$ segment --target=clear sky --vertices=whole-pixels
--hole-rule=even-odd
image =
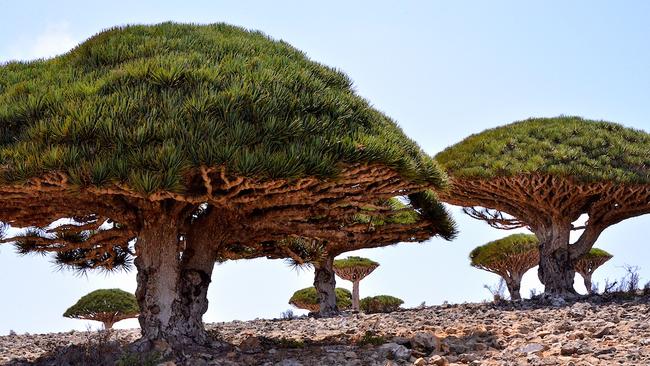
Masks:
[[[344,70],[354,81],[357,92],[400,123],[405,132],[432,154],[480,130],[533,116],[579,115],[590,119],[605,119],[650,132],[650,2],[646,1],[405,1],[121,1],[32,1],[0,0],[0,62],[16,59],[31,59],[64,53],[78,43],[109,26],[137,23],[155,23],[169,20],[200,23],[224,22],[261,30],[304,51],[313,59]],[[405,306],[484,300],[490,296],[482,285],[497,283],[497,276],[469,267],[467,255],[475,246],[510,234],[464,216],[457,207],[452,209],[461,233],[452,243],[437,239],[421,244],[408,244],[358,252],[381,263],[380,267],[361,283],[361,295],[391,294],[405,299]],[[47,257],[18,257],[11,246],[0,246],[0,335],[10,332],[47,332],[86,328],[86,322],[62,318],[61,314],[81,296],[97,288],[117,287],[134,292],[135,274],[76,276],[69,272],[55,272]],[[312,272],[293,272],[284,262],[259,259],[217,265],[209,293],[210,306],[204,318],[207,322],[281,316],[293,291],[311,284]],[[613,253],[615,257],[594,274],[595,282],[621,277],[624,263],[641,267],[642,282],[650,281],[650,254],[648,239],[649,215],[626,221],[606,230],[596,245]],[[523,295],[527,297],[530,288],[541,288],[533,269],[524,278]],[[137,327],[137,321],[123,321],[117,327]],[[340,285],[350,288],[350,283],[339,280]]]

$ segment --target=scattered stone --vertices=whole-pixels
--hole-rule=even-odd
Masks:
[[[524,346],[519,349],[519,352],[526,354],[542,352],[548,348],[544,345],[539,343],[532,343]]]
[[[225,342],[219,349],[194,351],[181,360],[165,358],[153,362],[167,366],[204,365],[234,366],[239,365],[291,366],[310,365],[383,366],[427,365],[536,366],[569,365],[579,366],[630,365],[650,365],[650,324],[647,320],[650,296],[626,301],[580,299],[577,303],[570,302],[561,307],[550,306],[549,301],[541,302],[529,301],[495,304],[463,304],[407,310],[384,314],[343,313],[340,317],[322,318],[299,317],[288,321],[262,319],[205,325],[209,332]],[[99,364],[91,361],[73,363],[69,355],[79,351],[103,349],[94,333],[76,331],[53,334],[16,335],[0,337],[0,365],[28,365],[47,354],[51,355],[34,364],[41,365]],[[139,330],[115,330],[114,340],[123,346],[139,338]],[[169,346],[160,341],[155,347],[168,354]],[[93,355],[105,353],[97,350]]]

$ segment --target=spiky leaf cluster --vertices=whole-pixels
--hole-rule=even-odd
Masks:
[[[592,248],[587,254],[583,255],[580,259],[587,260],[595,260],[605,258],[610,259],[614,256],[613,255],[606,251],[602,249],[598,248]]]
[[[521,254],[538,251],[539,241],[535,235],[527,234],[514,234],[504,238],[489,242],[476,248],[470,252],[471,265],[476,267],[485,268],[490,268],[507,260],[511,257]]]
[[[380,264],[367,258],[360,257],[356,256],[350,256],[344,259],[339,259],[334,261],[334,267],[338,269],[355,268],[376,267]]]
[[[366,297],[360,300],[360,308],[363,312],[368,313],[384,313],[396,311],[404,302],[403,300],[393,296],[387,295],[377,295],[379,296]]]
[[[534,118],[491,129],[472,135],[439,153],[436,158],[454,177],[471,179],[476,178],[488,178],[537,173],[569,177],[581,182],[609,181],[619,183],[650,183],[650,134],[643,131],[624,127],[618,124],[604,121],[594,121],[572,116],[561,116],[553,118]]]
[[[313,311],[318,311],[314,309],[319,308],[319,297],[318,293],[314,287],[309,287],[297,291],[293,294],[288,303],[297,307]],[[352,304],[352,295],[349,290],[342,288],[336,288],[335,291],[337,308],[342,309],[348,309]]]
[[[93,291],[79,299],[76,304],[67,309],[63,315],[64,317],[89,319],[97,314],[117,314],[121,318],[135,317],[139,313],[139,309],[137,301],[134,295],[128,292],[118,289],[101,289]]]
[[[310,60],[301,52],[282,41],[276,41],[261,33],[223,24],[199,25],[165,23],[151,26],[142,25],[113,28],[94,36],[66,54],[52,59],[27,62],[11,62],[0,67],[0,184],[19,183],[52,171],[62,171],[78,186],[104,186],[118,183],[144,195],[157,191],[186,192],[198,189],[187,177],[192,168],[203,166],[226,166],[229,172],[240,176],[262,178],[333,177],[343,168],[342,163],[375,163],[393,168],[404,178],[438,187],[444,186],[445,177],[435,162],[401,131],[393,121],[373,108],[353,92],[350,79],[341,72]]]

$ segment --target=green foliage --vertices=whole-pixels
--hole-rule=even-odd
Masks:
[[[392,312],[398,310],[400,306],[404,303],[402,299],[388,295],[378,295],[380,296],[367,297],[360,300],[360,308],[363,312],[368,313],[385,313]]]
[[[604,258],[611,258],[614,256],[604,250],[597,248],[591,248],[589,252],[581,257],[580,259],[590,260]]]
[[[356,342],[358,346],[370,345],[379,346],[385,343],[386,343],[386,341],[385,337],[376,334],[375,332],[369,330],[365,332],[363,336],[360,340]]]
[[[293,294],[288,303],[298,306],[297,304],[319,305],[319,298],[318,293],[314,287],[309,287],[297,291]],[[335,288],[337,308],[342,309],[349,308],[352,304],[352,295],[350,291],[346,289],[342,288]]]
[[[73,184],[104,186],[118,181],[145,195],[160,190],[187,192],[197,186],[188,181],[187,174],[193,167],[225,165],[230,173],[259,178],[335,177],[345,166],[354,163],[375,163],[394,168],[405,178],[439,187],[445,186],[446,177],[433,159],[429,157],[389,118],[373,108],[353,91],[350,79],[342,72],[310,60],[301,52],[282,41],[276,41],[261,33],[223,24],[201,25],[164,23],[111,28],[89,39],[65,55],[46,60],[0,64],[0,184],[22,182],[54,170],[68,173]]]
[[[478,266],[489,267],[494,264],[502,261],[510,256],[514,255],[538,250],[539,241],[535,235],[529,234],[514,234],[503,238],[489,242],[472,250],[469,256],[472,266]]]
[[[153,366],[161,364],[163,360],[162,356],[158,352],[154,351],[152,352],[139,353],[131,352],[126,352],[121,355],[119,359],[115,362],[115,366]]]
[[[436,158],[453,176],[461,178],[488,178],[536,173],[569,176],[579,181],[589,182],[596,181],[610,181],[620,183],[650,183],[650,134],[643,131],[627,128],[615,123],[583,119],[579,117],[561,116],[553,118],[534,118],[487,130],[470,136],[439,153]]]
[[[334,260],[334,267],[340,269],[347,268],[372,267],[376,267],[380,264],[376,262],[369,259],[356,256],[350,256],[344,259]]]
[[[139,309],[137,301],[134,295],[128,292],[118,289],[100,289],[92,292],[80,298],[75,305],[66,310],[63,316],[70,318],[86,317],[93,314],[102,313],[116,313],[123,317],[133,317],[139,313]]]

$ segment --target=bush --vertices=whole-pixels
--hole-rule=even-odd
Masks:
[[[404,302],[399,298],[388,295],[380,295],[378,296],[362,298],[360,302],[360,309],[366,313],[386,313],[394,311],[398,309]]]
[[[309,287],[296,291],[289,300],[289,304],[313,312],[318,312],[320,308],[318,303],[320,303],[318,293],[314,287]],[[352,304],[352,295],[349,290],[342,288],[335,288],[336,296],[336,301],[338,309],[348,309]]]

